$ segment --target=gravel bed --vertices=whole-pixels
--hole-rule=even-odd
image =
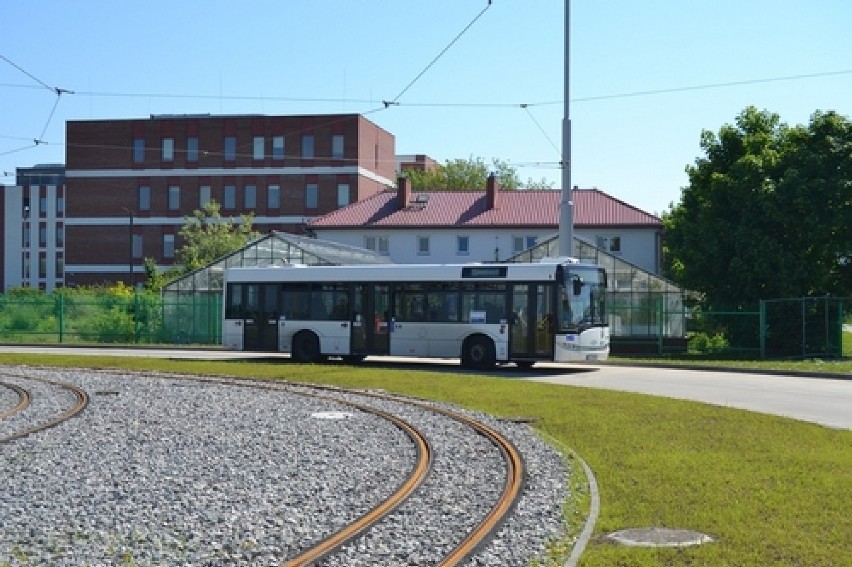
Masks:
[[[0,565],[91,565],[274,566],[363,514],[393,493],[409,474],[416,460],[415,448],[405,433],[384,419],[337,402],[285,392],[161,375],[154,377],[111,371],[26,369],[31,374],[81,385],[92,397],[84,413],[62,425],[0,446]],[[430,565],[456,545],[494,503],[504,475],[500,453],[481,436],[447,418],[400,403],[348,396],[352,401],[378,407],[400,416],[427,435],[435,453],[430,475],[411,500],[401,505],[384,521],[321,563],[325,565]],[[471,565],[524,566],[561,532],[567,472],[561,459],[526,426],[498,421],[487,415],[473,416],[508,436],[524,456],[527,475],[524,496],[494,539],[467,563]],[[35,396],[51,398],[38,407],[67,408],[70,394],[51,386],[40,389],[22,382]],[[47,410],[28,411],[19,419],[38,419]],[[493,487],[483,492],[484,481]],[[13,427],[2,420],[0,428]]]

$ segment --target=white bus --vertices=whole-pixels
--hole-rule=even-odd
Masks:
[[[462,366],[484,370],[498,363],[513,363],[526,368],[539,361],[602,361],[608,358],[610,337],[605,310],[606,273],[600,266],[562,259],[528,263],[436,265],[289,266],[227,269],[225,279],[223,342],[226,349],[290,353],[294,361],[316,362],[333,356],[356,362],[370,355],[451,358],[460,358]]]

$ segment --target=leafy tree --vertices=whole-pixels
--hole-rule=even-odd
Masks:
[[[159,293],[163,286],[173,279],[177,278],[181,273],[179,269],[175,268],[169,269],[164,271],[160,271],[157,266],[155,258],[145,257],[143,263],[144,269],[146,276],[144,285],[144,289],[149,292],[155,292]]]
[[[520,180],[514,168],[505,162],[493,158],[491,167],[480,157],[471,157],[467,159],[461,159],[447,160],[445,164],[425,171],[409,170],[405,172],[411,182],[412,189],[417,190],[483,190],[486,185],[486,180],[491,171],[495,172],[502,189],[509,190],[518,189],[521,185]]]
[[[543,177],[538,180],[535,180],[531,178],[528,178],[527,182],[522,184],[522,188],[526,190],[550,190],[554,189],[554,183]]]
[[[219,203],[211,199],[201,210],[196,210],[193,215],[185,217],[185,223],[179,232],[185,243],[176,253],[179,261],[183,263],[186,272],[195,270],[218,258],[244,246],[250,241],[261,235],[252,229],[254,214],[241,215],[239,223],[234,223],[232,219],[225,219],[221,217]]]
[[[722,307],[753,306],[757,299],[831,294],[852,296],[852,175],[852,122],[833,112],[816,112],[807,126],[790,127],[780,121],[779,115],[749,107],[738,116],[734,125],[724,125],[717,134],[704,130],[700,142],[705,155],[686,168],[690,184],[682,190],[682,201],[663,216],[666,230],[666,274],[679,284],[704,294],[708,304]]]

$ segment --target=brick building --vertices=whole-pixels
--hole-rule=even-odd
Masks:
[[[273,230],[300,233],[309,219],[373,195],[395,185],[395,141],[392,135],[358,114],[298,116],[265,116],[155,115],[147,119],[67,121],[65,185],[28,185],[16,192],[6,188],[5,225],[25,223],[23,197],[8,203],[10,194],[45,196],[35,232],[38,243],[30,241],[30,257],[41,259],[26,279],[25,265],[6,265],[3,288],[27,285],[49,289],[64,285],[82,285],[121,280],[139,283],[143,277],[143,258],[153,257],[161,267],[175,264],[175,251],[182,246],[178,233],[186,217],[212,199],[220,203],[222,217],[235,217],[252,211],[256,230],[265,233]]]

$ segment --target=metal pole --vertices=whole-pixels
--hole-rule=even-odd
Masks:
[[[134,223],[134,212],[128,208],[122,207],[122,210],[128,214],[129,218],[129,240],[128,249],[129,253],[128,257],[129,283],[130,287],[134,287],[134,268],[133,255],[134,249],[133,245]]]
[[[565,0],[564,45],[564,105],[562,127],[562,188],[559,219],[559,257],[573,256],[573,200],[571,180],[571,126],[569,108],[569,74],[570,60],[569,56],[570,34],[570,0]]]
[[[129,283],[130,287],[134,287],[133,251],[134,252],[133,246],[134,224],[134,216],[132,210],[129,214]]]

